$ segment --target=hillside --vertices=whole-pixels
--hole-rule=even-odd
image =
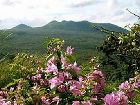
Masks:
[[[22,29],[20,30],[27,29],[33,28],[29,26],[24,24],[20,24],[12,28],[12,30],[15,30]]]
[[[45,48],[43,47],[43,43],[46,37],[57,37],[65,40],[66,45],[64,46],[71,46],[75,48],[76,50],[76,54],[81,53],[85,55],[81,57],[83,58],[81,59],[86,59],[94,54],[92,53],[96,51],[96,47],[101,44],[103,40],[106,36],[106,34],[94,28],[93,25],[95,25],[100,28],[101,27],[103,27],[107,29],[112,31],[123,32],[128,32],[128,31],[124,29],[113,24],[107,23],[93,23],[86,21],[75,22],[73,21],[63,21],[61,22],[53,21],[41,27],[31,27],[24,24],[21,24],[9,30],[6,31],[10,31],[8,32],[13,33],[9,40],[4,42],[2,47],[4,52],[14,53],[26,51],[26,52],[37,53],[35,52],[41,53],[45,53]]]

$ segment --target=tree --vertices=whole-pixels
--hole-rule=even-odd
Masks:
[[[107,30],[104,29],[103,31],[109,34],[109,35],[104,42],[99,48],[100,51],[103,52],[104,56],[102,59],[102,62],[103,66],[106,65],[112,65],[114,68],[114,71],[112,72],[116,72],[117,73],[119,71],[115,71],[116,70],[121,69],[119,65],[121,64],[125,64],[125,71],[122,72],[125,72],[125,79],[130,79],[128,78],[134,77],[134,75],[138,72],[140,72],[140,22],[139,22],[130,27],[129,26],[130,30],[129,33],[121,33],[111,32]],[[121,73],[119,76],[120,80],[122,77]],[[120,71],[122,70],[118,70]]]

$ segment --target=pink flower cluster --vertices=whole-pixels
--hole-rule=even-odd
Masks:
[[[125,93],[121,91],[116,91],[118,92],[112,92],[111,94],[107,94],[104,99],[105,103],[105,105],[128,105],[128,98],[125,94]]]
[[[100,102],[101,104],[102,105],[128,105],[129,99],[130,99],[135,96],[135,92],[134,90],[139,88],[140,86],[140,80],[138,76],[137,77],[123,83],[119,86],[119,90],[106,95],[103,92],[105,85],[106,85],[105,80],[103,73],[99,70],[97,68],[90,73],[85,76],[81,75],[80,72],[80,68],[77,64],[76,62],[71,62],[73,61],[68,60],[68,57],[72,56],[72,54],[73,48],[69,47],[68,47],[65,53],[58,52],[54,52],[53,56],[49,56],[47,60],[46,67],[42,68],[39,67],[34,73],[32,73],[30,77],[22,79],[17,83],[15,84],[14,89],[12,86],[11,88],[6,90],[2,90],[0,93],[0,105],[18,105],[16,104],[25,105],[27,104],[30,105],[40,104],[45,105],[59,105],[63,104],[80,105],[95,105]],[[25,85],[23,81],[28,82],[30,87],[25,91],[25,87],[29,87],[27,86],[23,86]],[[29,101],[25,98],[28,97],[28,100],[30,99],[29,103],[25,103]],[[28,91],[27,93],[25,92]]]
[[[104,99],[105,105],[128,105],[129,100],[132,100],[136,95],[135,90],[139,88],[140,88],[140,77],[138,76],[135,77],[130,79],[130,80],[123,83],[117,88],[120,89],[116,92],[112,92],[111,94],[107,94]]]

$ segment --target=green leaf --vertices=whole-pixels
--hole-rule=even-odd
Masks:
[[[71,77],[75,80],[79,80],[78,77],[77,73],[73,70],[70,69],[70,70],[67,71],[73,76]]]

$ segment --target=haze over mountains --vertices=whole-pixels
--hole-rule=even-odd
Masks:
[[[92,26],[95,25],[99,28],[102,27],[111,31],[124,32],[128,32],[127,30],[113,24],[109,23],[93,23],[86,21],[75,22],[73,21],[63,21],[61,22],[53,21],[41,27],[31,27],[27,25],[23,24],[18,25],[12,28],[7,30],[8,31],[12,34],[8,41],[2,42],[4,43],[2,47],[3,47],[3,52],[7,52],[12,53],[27,51],[28,52],[34,53],[36,52],[43,53],[45,52],[45,48],[43,47],[43,43],[45,39],[45,38],[50,37],[48,38],[57,37],[65,40],[65,46],[71,46],[75,48],[77,54],[80,53],[84,54],[84,59],[85,59],[90,56],[92,56],[94,51],[96,51],[96,47],[101,44],[103,40],[106,36],[106,34],[97,29]]]

